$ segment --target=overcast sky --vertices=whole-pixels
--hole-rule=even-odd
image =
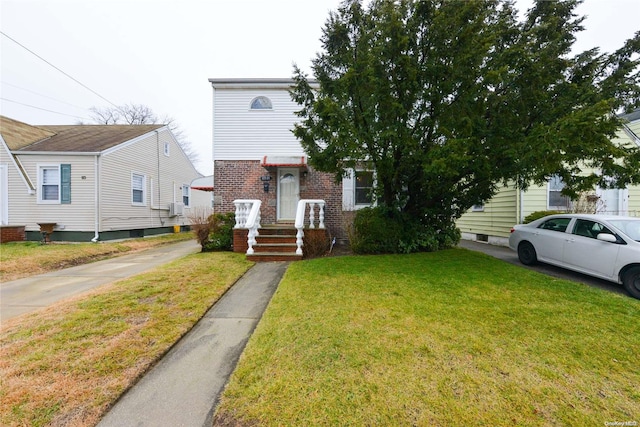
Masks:
[[[337,8],[340,0],[4,0],[0,0],[0,30],[22,46],[0,34],[1,63],[0,114],[34,125],[72,124],[89,119],[89,108],[130,103],[147,105],[159,116],[172,116],[199,154],[200,160],[195,166],[204,174],[211,174],[212,91],[208,78],[240,78],[291,77],[293,62],[308,72],[311,60],[320,48],[319,38],[329,11]],[[580,34],[576,48],[581,51],[593,47],[609,52],[621,47],[623,42],[639,30],[640,0],[586,0],[577,12],[587,16],[586,31]],[[37,57],[33,53],[77,80],[79,84]],[[523,8],[530,4],[528,0],[519,0]]]

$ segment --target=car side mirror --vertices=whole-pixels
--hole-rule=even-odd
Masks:
[[[617,238],[613,235],[608,233],[601,233],[597,235],[597,240],[605,241],[606,242],[615,243],[617,242]]]

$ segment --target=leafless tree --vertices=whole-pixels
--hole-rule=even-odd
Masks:
[[[180,146],[191,162],[195,164],[199,159],[198,154],[184,132],[172,117],[166,115],[160,118],[156,115],[150,107],[140,104],[127,104],[117,107],[90,107],[91,112],[90,116],[93,122],[97,124],[104,124],[108,125],[119,124],[139,125],[140,124],[166,124],[172,132]]]

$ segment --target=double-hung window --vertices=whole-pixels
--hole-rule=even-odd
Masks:
[[[132,173],[131,183],[132,195],[132,205],[141,206],[146,206],[146,176],[142,174]]]
[[[53,204],[71,204],[71,164],[58,164],[56,165],[42,165],[38,166],[38,203]]]
[[[356,170],[355,173],[355,205],[365,205],[370,206],[373,202],[373,195],[374,177],[372,171]]]
[[[342,181],[342,198],[343,210],[349,211],[356,210],[371,206],[375,204],[375,193],[376,179],[374,171],[362,168],[360,169],[348,169],[345,174]]]
[[[189,207],[190,197],[191,190],[189,185],[185,184],[183,184],[182,189],[182,200],[185,207]]]
[[[548,187],[548,210],[569,210],[571,201],[570,198],[566,196],[561,193],[565,186],[565,184],[561,177],[557,175],[553,175],[549,180]]]

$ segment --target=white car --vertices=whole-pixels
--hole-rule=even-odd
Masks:
[[[631,296],[640,299],[640,218],[606,215],[572,214],[558,214],[544,217],[527,224],[516,225],[512,228],[509,240],[509,247],[517,252],[520,262],[526,265],[532,265],[539,261],[565,268],[596,277],[622,284]]]

